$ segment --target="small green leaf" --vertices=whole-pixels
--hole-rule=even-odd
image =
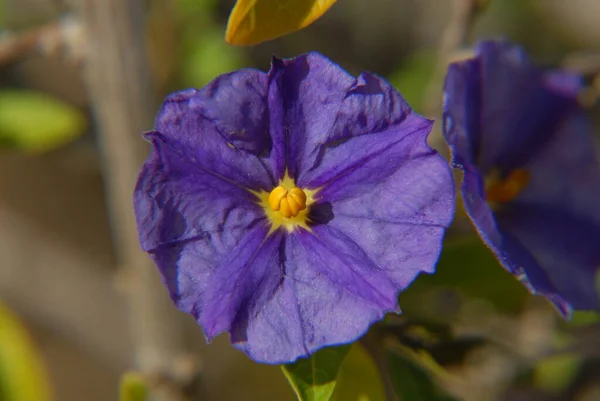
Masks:
[[[235,45],[253,45],[285,35],[305,27],[309,25],[324,14],[337,0],[238,0],[235,5],[229,17],[226,34],[226,42]]]
[[[0,142],[25,151],[40,152],[47,151],[62,146],[82,134],[85,127],[85,119],[77,109],[57,99],[39,92],[20,90],[2,90],[0,94]]]
[[[582,363],[582,357],[571,353],[566,353],[549,357],[542,360],[535,366],[534,375],[534,379],[537,386],[543,389],[550,391],[558,392],[565,389],[574,379]]]
[[[146,401],[148,394],[148,389],[146,384],[143,378],[139,373],[135,372],[127,372],[122,375],[121,379],[120,388],[120,401]]]
[[[43,363],[28,333],[17,317],[6,307],[0,303],[0,400],[5,401],[50,401],[52,397],[49,379]]]
[[[358,342],[352,344],[350,351],[344,360],[340,368],[336,387],[332,399],[336,401],[386,401],[382,380],[376,365],[363,347]]]
[[[430,366],[430,370],[437,370],[442,369],[431,358],[426,356],[424,352],[410,356],[394,352],[389,352],[387,356],[390,371],[390,375],[396,392],[401,400],[420,401],[456,401],[454,398],[444,392],[436,382],[432,379],[431,374],[423,366]],[[422,359],[417,363],[416,358]]]
[[[334,391],[340,366],[350,348],[350,344],[341,346],[331,347],[322,349],[307,358],[300,359],[291,364],[282,365],[282,369],[286,377],[293,388],[297,396],[300,401],[328,401]]]

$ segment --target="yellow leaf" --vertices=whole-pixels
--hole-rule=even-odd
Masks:
[[[0,398],[5,401],[48,401],[52,400],[50,382],[42,360],[36,349],[34,344],[25,328],[18,319],[7,307],[0,303]]]
[[[230,15],[227,28],[226,37],[227,42],[234,45],[253,45],[282,36],[303,28],[307,26],[319,18],[334,4],[336,0],[238,0],[235,5]]]

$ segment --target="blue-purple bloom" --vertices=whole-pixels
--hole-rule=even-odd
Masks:
[[[474,58],[454,63],[449,68],[445,84],[444,133],[453,153],[453,164],[463,170],[462,194],[466,210],[482,239],[491,249],[504,267],[523,282],[533,292],[546,296],[567,316],[572,309],[600,309],[600,300],[595,288],[595,277],[600,266],[600,165],[594,142],[593,130],[577,100],[582,84],[580,77],[567,71],[551,70],[532,65],[521,48],[504,41],[484,41],[477,46]]]
[[[135,194],[135,209],[142,248],[155,260],[176,307],[195,316],[209,341],[220,332],[229,332],[233,344],[258,362],[286,363],[326,346],[354,341],[387,312],[399,312],[397,296],[420,272],[433,273],[445,228],[450,224],[454,210],[454,186],[448,165],[426,142],[432,122],[414,113],[399,93],[381,78],[364,72],[356,79],[320,54],[312,53],[289,60],[274,59],[269,73],[248,68],[220,76],[204,88],[181,91],[167,97],[157,117],[154,130],[144,136],[153,144],[153,151],[141,170]]]

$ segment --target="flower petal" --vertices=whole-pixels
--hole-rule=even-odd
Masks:
[[[257,70],[246,69],[220,76],[201,90],[191,89],[175,93],[166,98],[155,122],[155,130],[166,138],[173,147],[195,164],[241,185],[254,189],[270,189],[274,182],[274,175],[267,162],[272,145],[269,133],[269,117],[266,100],[267,82],[266,74]]]
[[[445,135],[453,151],[455,162],[461,164],[460,158],[469,158],[472,163],[476,163],[485,175],[493,168],[509,171],[524,164],[535,152],[569,113],[577,107],[576,95],[581,86],[580,77],[564,72],[545,71],[529,62],[521,47],[502,41],[483,41],[477,46],[475,59],[455,63],[449,67],[445,88],[445,110],[444,115]]]
[[[354,217],[392,224],[424,225],[442,227],[448,227],[453,217],[455,200],[453,179],[447,164],[438,153],[427,145],[426,138],[430,128],[429,121],[410,115],[402,133],[392,130],[353,139],[330,151],[330,156],[335,159],[340,159],[344,154],[349,155],[346,161],[339,161],[340,167],[332,168],[328,173],[332,180],[323,184],[316,196],[319,203],[331,202],[334,217]]]
[[[310,168],[310,159],[305,162],[304,158],[311,153],[317,144],[326,140],[330,134],[330,129],[347,90],[354,83],[354,78],[328,59],[317,53],[310,53],[288,60],[273,59],[272,66],[269,72],[269,104],[271,124],[271,135],[273,142],[273,152],[272,159],[280,179],[286,170],[300,184],[299,177],[302,171]]]
[[[600,227],[592,222],[566,214],[561,210],[542,207],[538,205],[513,204],[497,214],[497,221],[500,229],[517,239],[531,254],[547,274],[560,296],[575,309],[600,310],[600,297],[596,291],[595,284],[595,277],[600,268],[600,248],[598,244],[600,237]],[[535,274],[536,264],[527,264],[524,268],[527,275]]]
[[[600,228],[600,164],[600,160],[594,140],[594,131],[591,123],[583,112],[573,113],[571,117],[565,121],[542,150],[535,155],[525,167],[531,177],[527,186],[515,201],[531,205],[536,204],[541,207],[557,209],[574,217],[592,222]]]
[[[144,165],[139,177],[134,196],[135,211],[142,250],[149,252],[154,252],[161,248],[169,247],[178,243],[203,238],[207,240],[217,238],[220,243],[228,243],[233,246],[243,231],[258,221],[264,221],[264,213],[250,192],[200,167],[181,155],[178,147],[174,148],[169,140],[156,132],[147,135],[154,147],[152,154]]]
[[[288,171],[302,187],[315,187],[314,181],[318,177],[322,178],[329,170],[348,157],[334,158],[328,156],[330,150],[355,137],[378,132],[397,126],[398,130],[403,128],[399,125],[410,115],[410,107],[396,90],[389,83],[378,77],[365,72],[355,79],[337,65],[317,53],[311,53],[289,60],[274,59],[270,73],[270,102],[273,140],[278,153],[285,154]]]
[[[526,286],[532,293],[544,295],[565,315],[569,315],[571,307],[560,294],[558,290],[551,281],[547,272],[538,262],[527,247],[509,230],[501,230],[497,222],[496,217],[484,197],[484,190],[483,177],[477,168],[469,164],[465,164],[463,180],[461,188],[465,209],[480,237],[495,255],[502,266]]]

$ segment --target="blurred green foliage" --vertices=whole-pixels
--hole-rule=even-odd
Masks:
[[[435,52],[423,50],[419,52],[414,53],[406,59],[402,67],[388,77],[389,82],[402,94],[413,109],[419,113],[423,113],[426,100],[425,98],[428,85],[432,78],[435,72],[437,59]]]
[[[21,324],[16,316],[7,307],[0,303],[0,401],[48,401],[52,400],[49,380],[41,359],[26,329]]]
[[[337,382],[338,372],[343,360],[350,349],[350,345],[323,348],[307,358],[302,358],[291,364],[282,365],[282,369],[300,401],[328,401],[333,393]]]
[[[425,358],[426,353],[416,354],[412,358],[407,355],[397,352],[389,351],[386,355],[389,367],[391,379],[395,390],[401,400],[420,401],[456,401],[454,398],[446,394],[432,378],[431,374],[422,367],[424,365],[433,363],[431,358]],[[420,364],[416,363],[415,357],[423,359]],[[440,369],[436,365],[435,369]]]
[[[572,353],[565,353],[552,356],[545,358],[538,362],[534,368],[534,379],[535,385],[539,388],[553,392],[558,392],[566,389],[568,385],[572,383],[582,362],[582,357]]]
[[[121,376],[120,390],[119,401],[146,401],[148,397],[148,389],[145,381],[139,373],[135,372],[126,372]]]
[[[456,242],[446,241],[436,268],[436,272],[432,275],[422,274],[400,295],[400,302],[404,315],[421,318],[429,318],[435,320],[448,320],[448,314],[443,308],[448,306],[443,299],[449,291],[465,297],[485,300],[495,307],[498,311],[508,314],[517,314],[522,311],[523,306],[529,295],[525,287],[503,268],[499,264],[489,249],[477,238],[473,237]]]
[[[6,146],[30,152],[41,152],[51,150],[66,144],[79,136],[84,132],[86,121],[81,112],[68,104],[48,95],[38,92],[26,90],[0,90],[0,143]]]
[[[179,70],[179,85],[186,87],[202,87],[218,75],[238,69],[248,64],[242,51],[227,44],[223,38],[223,28],[216,20],[216,7],[219,3],[214,0],[177,0],[175,4],[175,12],[178,24],[181,28],[181,44]]]
[[[337,384],[331,400],[338,401],[385,401],[386,399],[381,376],[374,362],[360,343],[355,342],[343,362],[339,371]]]

